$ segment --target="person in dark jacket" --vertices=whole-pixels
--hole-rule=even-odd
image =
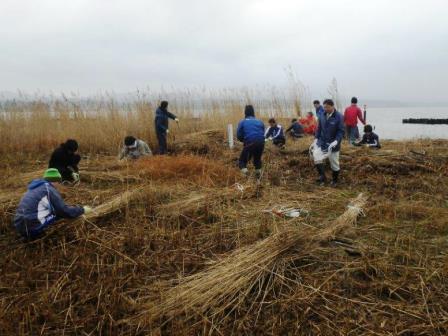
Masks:
[[[167,110],[168,106],[168,101],[162,101],[160,107],[156,110],[155,123],[155,128],[158,141],[159,145],[159,154],[164,155],[167,151],[167,141],[166,139],[169,132],[169,119],[175,120],[178,124],[179,119],[173,114]]]
[[[324,107],[321,105],[319,100],[314,100],[313,104],[315,108],[316,114],[316,115],[318,119],[324,116],[325,114]]]
[[[58,183],[62,181],[62,177],[58,170],[54,168],[50,168],[44,174],[43,179],[33,180],[29,185],[27,191],[21,200],[17,209],[13,222],[16,231],[24,237],[33,239],[40,235],[51,225],[61,218],[76,218],[84,214],[88,214],[93,210],[89,207],[71,206],[67,206],[53,183]]]
[[[78,165],[81,159],[80,155],[76,153],[78,149],[78,145],[77,141],[72,139],[68,139],[65,143],[61,144],[52,154],[50,159],[48,168],[54,168],[58,170],[62,177],[63,181],[75,182],[79,182],[79,172]]]
[[[291,124],[285,132],[287,134],[289,133],[291,137],[296,138],[302,138],[304,135],[304,131],[303,127],[298,121],[295,117],[293,120],[292,118]]]
[[[312,153],[316,168],[319,174],[318,182],[322,185],[326,183],[324,160],[328,158],[329,160],[332,172],[332,187],[337,185],[340,170],[339,159],[339,154],[341,146],[341,142],[344,136],[344,118],[342,114],[337,111],[334,106],[334,102],[330,99],[324,100],[325,115],[319,118],[318,127],[315,136],[315,140],[312,145]]]
[[[361,141],[354,144],[357,146],[361,146],[363,145],[367,147],[373,148],[380,149],[381,147],[378,135],[377,134],[373,132],[373,129],[371,125],[368,125],[364,126],[364,134]]]
[[[267,129],[265,133],[265,137],[266,141],[272,141],[274,145],[278,146],[279,147],[283,147],[285,144],[285,137],[284,135],[282,126],[277,124],[276,119],[272,118],[268,120],[270,127]]]
[[[237,139],[243,143],[243,148],[239,160],[239,167],[244,175],[247,175],[248,171],[247,166],[248,162],[252,159],[256,170],[256,176],[261,178],[262,156],[264,150],[265,138],[265,127],[263,122],[255,118],[255,113],[252,105],[247,105],[245,108],[245,119],[240,121],[237,130]]]

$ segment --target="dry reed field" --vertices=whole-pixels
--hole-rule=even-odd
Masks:
[[[64,102],[18,104],[4,107],[0,126],[2,143],[0,217],[1,274],[0,281],[0,335],[406,335],[447,335],[448,328],[448,140],[422,140],[405,142],[385,141],[380,151],[344,146],[341,153],[341,185],[335,188],[314,185],[315,172],[308,155],[311,137],[289,142],[283,151],[268,145],[264,155],[265,169],[260,184],[253,177],[243,178],[236,167],[240,147],[230,150],[225,145],[225,124],[241,118],[243,102],[229,100],[199,119],[194,116],[189,108],[174,104],[180,113],[180,128],[173,124],[169,142],[170,156],[149,158],[136,162],[118,163],[115,158],[124,135],[131,134],[144,138],[154,148],[152,112],[155,105],[142,100],[128,112],[121,107],[107,106],[109,113],[95,115]],[[95,211],[79,219],[61,221],[48,230],[44,237],[25,243],[12,230],[11,221],[15,208],[29,181],[43,173],[52,148],[67,137],[78,138],[82,155],[80,184],[61,191],[68,204],[92,205]],[[300,208],[300,217],[282,216],[281,209]]]

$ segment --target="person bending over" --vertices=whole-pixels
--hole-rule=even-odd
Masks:
[[[58,170],[62,177],[62,181],[75,182],[79,182],[79,170],[78,165],[81,159],[80,155],[77,154],[78,148],[78,144],[76,140],[72,139],[68,139],[65,143],[61,144],[58,148],[54,150],[52,154],[50,159],[48,168],[54,168]]]
[[[15,214],[13,224],[17,232],[25,238],[33,239],[41,235],[46,229],[57,221],[63,218],[76,218],[84,214],[90,213],[93,210],[87,206],[82,207],[78,206],[67,206],[64,202],[60,194],[57,189],[57,185],[62,181],[62,177],[58,170],[53,167],[45,171],[42,179],[33,180],[29,185],[27,191],[21,200]]]
[[[122,149],[119,155],[119,161],[125,158],[133,160],[138,159],[145,156],[152,156],[152,152],[149,147],[147,143],[142,140],[136,138],[132,136],[126,136],[124,140],[124,144]]]
[[[256,170],[257,179],[261,177],[262,157],[264,149],[265,139],[264,132],[265,134],[265,127],[262,121],[255,118],[255,112],[252,105],[247,105],[245,108],[245,119],[240,121],[237,130],[237,139],[243,143],[243,148],[239,160],[239,167],[243,175],[248,175],[247,163],[252,159]]]
[[[283,147],[285,144],[285,137],[284,135],[282,126],[277,124],[276,119],[272,118],[268,120],[270,127],[266,130],[265,135],[266,142],[270,140],[274,143],[273,144],[279,147]]]
[[[297,119],[293,118],[295,119],[292,119],[291,124],[285,132],[287,134],[289,133],[290,136],[295,139],[302,138],[304,135],[304,131],[303,126],[299,123]]]
[[[368,125],[364,126],[364,134],[361,141],[354,144],[357,146],[361,146],[363,145],[367,147],[373,148],[380,149],[381,147],[378,135],[377,134],[373,132],[373,129],[371,125]]]

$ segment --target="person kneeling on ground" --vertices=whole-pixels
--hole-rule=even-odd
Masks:
[[[78,145],[77,141],[72,139],[68,139],[65,143],[61,144],[52,154],[50,159],[48,168],[54,168],[58,170],[62,177],[62,181],[74,182],[78,182],[80,178],[79,173],[78,165],[81,159],[80,155],[76,153],[78,149]]]
[[[381,147],[378,135],[374,133],[371,125],[368,125],[364,126],[364,134],[361,141],[354,144],[357,146],[361,146],[364,145],[367,147],[373,148],[380,149]]]
[[[28,190],[22,198],[16,211],[13,223],[16,231],[24,237],[33,239],[42,234],[47,228],[58,220],[64,218],[76,218],[84,214],[90,213],[92,209],[86,206],[82,207],[78,206],[66,206],[60,194],[54,185],[62,181],[62,177],[58,170],[54,168],[46,170],[42,179],[33,180],[28,186]]]
[[[142,140],[136,138],[132,136],[127,136],[124,140],[124,145],[119,155],[119,160],[122,160],[123,158],[132,159],[134,160],[144,156],[152,156],[152,153],[147,143]]]
[[[312,112],[308,112],[306,117],[300,119],[300,123],[303,125],[303,129],[304,133],[310,135],[314,135],[316,131],[317,127],[317,121]]]
[[[239,167],[243,175],[247,175],[248,171],[247,166],[248,162],[252,159],[256,170],[256,174],[257,178],[261,177],[262,159],[261,160],[264,149],[265,139],[264,133],[265,127],[262,121],[255,118],[255,113],[252,105],[247,105],[245,108],[245,119],[240,121],[237,130],[237,139],[243,143],[243,148],[239,160]]]
[[[277,124],[276,120],[274,118],[270,118],[272,119],[269,119],[269,123],[270,127],[266,130],[265,137],[266,141],[272,140],[273,144],[279,147],[283,147],[285,144],[285,137],[284,135],[282,126]]]
[[[332,173],[332,180],[331,185],[336,187],[340,170],[339,161],[339,154],[342,140],[344,136],[344,118],[342,114],[337,111],[334,106],[334,102],[330,99],[324,100],[325,115],[319,119],[317,131],[316,130],[315,140],[312,145],[312,149],[315,166],[319,174],[318,182],[322,185],[326,183],[324,161],[327,157],[330,162]]]
[[[298,121],[296,118],[292,119],[291,124],[285,132],[290,134],[290,136],[296,139],[298,138],[302,138],[304,136],[304,132],[303,127]]]

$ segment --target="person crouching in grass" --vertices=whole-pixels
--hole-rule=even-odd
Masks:
[[[379,139],[379,137],[375,132],[374,134],[373,129],[371,125],[367,125],[365,126],[364,127],[364,134],[361,140],[361,141],[355,143],[355,146],[365,146],[371,148],[380,149],[381,147]]]
[[[80,162],[81,158],[79,154],[77,154],[78,148],[78,142],[73,139],[68,139],[65,143],[61,144],[58,148],[54,150],[52,154],[50,159],[48,168],[54,168],[58,170],[62,177],[62,182],[72,182],[76,183],[80,180],[78,166]]]
[[[16,231],[25,238],[32,239],[39,237],[46,229],[57,221],[63,218],[76,218],[84,214],[89,214],[92,210],[89,206],[67,206],[64,202],[60,194],[57,189],[57,185],[62,181],[62,177],[58,170],[53,167],[45,171],[42,179],[33,180],[29,185],[27,191],[21,200],[17,209],[13,222]]]
[[[237,139],[243,143],[243,148],[239,160],[239,167],[243,175],[248,175],[247,163],[252,159],[256,170],[255,171],[257,178],[261,178],[262,158],[265,141],[265,127],[263,122],[255,118],[255,112],[252,105],[247,105],[245,108],[245,119],[240,121],[237,130]]]
[[[266,130],[265,137],[266,141],[272,141],[274,145],[281,148],[284,147],[286,141],[284,135],[282,126],[278,124],[274,118],[272,118],[268,120],[270,127]]]
[[[315,140],[312,146],[313,150],[312,150],[314,162],[319,175],[317,182],[321,185],[323,185],[327,182],[325,171],[324,160],[328,157],[332,172],[332,180],[331,185],[336,186],[338,182],[338,178],[340,171],[339,156],[342,140],[344,136],[344,118],[342,114],[337,111],[334,106],[334,102],[330,99],[324,101],[324,107],[325,115],[319,118],[317,130],[315,136]]]
[[[145,156],[152,156],[152,152],[149,147],[147,143],[142,140],[136,138],[132,136],[126,136],[124,140],[124,145],[119,155],[118,159],[121,160],[125,158],[128,159],[135,160]]]

